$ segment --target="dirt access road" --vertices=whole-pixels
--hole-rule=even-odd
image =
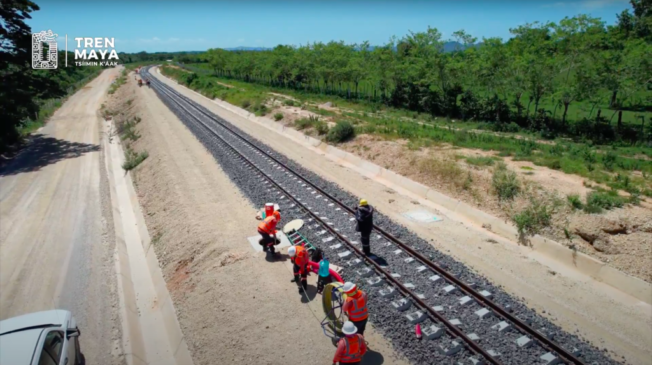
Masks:
[[[108,189],[101,154],[99,127],[101,121],[96,113],[106,94],[107,88],[118,75],[118,69],[108,69],[69,99],[34,137],[28,147],[0,171],[0,320],[30,312],[59,308],[68,309],[73,313],[81,330],[81,346],[88,364],[121,364],[120,343],[121,335],[114,263],[114,244],[111,212],[106,210]]]
[[[650,364],[652,333],[652,308],[647,304],[605,285],[559,267],[552,269],[529,257],[530,251],[526,248],[486,231],[476,229],[467,222],[451,219],[437,210],[432,212],[444,218],[443,222],[431,223],[418,223],[407,218],[401,213],[426,208],[409,198],[389,189],[378,181],[370,180],[256,123],[226,110],[210,100],[161,75],[156,69],[151,69],[152,75],[171,86],[181,93],[234,124],[250,135],[266,143],[276,150],[330,181],[358,196],[367,198],[378,210],[432,243],[435,247],[471,267],[517,298],[570,333],[576,333],[596,346],[608,350],[613,358],[635,364]]]

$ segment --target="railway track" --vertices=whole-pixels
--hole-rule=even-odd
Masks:
[[[458,270],[450,270],[450,262],[441,257],[428,257],[387,230],[375,224],[373,250],[384,260],[373,260],[365,256],[354,239],[355,233],[349,221],[353,220],[353,210],[339,197],[331,193],[268,148],[180,93],[148,74],[148,68],[144,72],[152,82],[152,87],[162,100],[214,154],[219,162],[246,169],[234,173],[242,185],[252,173],[259,177],[257,190],[263,190],[266,197],[263,202],[273,196],[278,202],[306,220],[311,241],[319,243],[332,258],[346,268],[346,277],[357,282],[369,292],[375,308],[383,313],[383,317],[374,319],[396,322],[395,328],[402,331],[413,327],[415,323],[421,323],[426,339],[418,347],[425,360],[465,364],[555,364],[559,363],[584,364],[586,351],[575,348],[576,342],[568,340],[569,336],[560,336],[567,344],[562,346],[553,339],[558,331],[532,328],[531,324],[541,324],[539,319],[520,308],[492,300],[495,295],[504,303],[499,292],[478,280]]]

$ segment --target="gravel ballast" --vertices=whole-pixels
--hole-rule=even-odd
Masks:
[[[165,85],[151,77],[153,88],[162,100],[194,134],[215,158],[229,177],[255,206],[263,206],[266,202],[273,201],[281,205],[284,222],[299,218],[307,222],[300,232],[315,245],[320,247],[334,264],[344,267],[343,277],[356,283],[369,294],[370,322],[391,341],[396,350],[416,364],[462,363],[471,364],[472,353],[464,349],[452,355],[445,355],[439,349],[449,347],[453,340],[447,333],[438,339],[417,341],[414,334],[414,326],[404,316],[419,309],[413,305],[403,313],[391,307],[391,302],[402,298],[398,293],[390,298],[383,298],[377,293],[389,284],[371,287],[366,284],[366,278],[358,277],[356,271],[364,267],[349,268],[348,264],[355,254],[342,258],[338,255],[350,250],[348,246],[314,220],[311,215],[268,182],[201,124],[198,119],[244,155],[270,178],[286,190],[314,214],[327,222],[329,226],[360,246],[352,214],[344,210],[293,174],[239,139],[218,123],[193,109],[188,102],[170,94]],[[428,269],[420,271],[422,264],[416,260],[409,263],[409,254],[374,232],[372,236],[372,251],[386,262],[388,271],[397,275],[400,282],[414,285],[413,293],[423,294],[423,300],[431,307],[440,306],[442,315],[449,320],[457,319],[461,322],[460,329],[468,335],[473,333],[479,337],[478,344],[484,349],[496,352],[498,361],[507,364],[544,364],[540,357],[549,352],[535,343],[528,347],[519,347],[515,341],[524,335],[513,327],[500,331],[493,327],[502,320],[492,314],[481,318],[475,312],[484,308],[474,301],[463,305],[459,303],[465,295],[458,290],[446,295],[444,288],[451,285],[442,278],[437,281],[429,279],[436,274]],[[586,364],[617,364],[605,352],[562,330],[548,320],[529,309],[519,301],[454,259],[437,250],[427,242],[382,214],[375,212],[375,223],[466,283],[480,291],[485,290],[491,294],[491,299],[531,326],[550,337],[567,350],[575,350]],[[349,207],[355,207],[358,199],[331,182],[325,180],[241,131],[229,122],[229,128]],[[194,102],[193,106],[223,123],[228,123]],[[426,319],[420,326],[426,328],[433,324],[444,329],[443,324]],[[177,105],[171,98],[177,100],[182,106]]]

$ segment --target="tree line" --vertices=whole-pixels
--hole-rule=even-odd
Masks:
[[[31,28],[25,23],[25,19],[30,19],[30,13],[39,10],[38,4],[25,0],[3,0],[0,10],[0,78],[2,82],[0,89],[0,110],[2,110],[2,119],[0,123],[0,154],[6,152],[11,146],[15,146],[21,139],[20,129],[27,123],[42,119],[42,108],[50,108],[53,100],[61,99],[73,91],[75,84],[96,74],[102,69],[98,67],[62,67],[65,54],[62,50],[58,52],[59,66],[56,70],[32,70],[32,43]],[[70,51],[68,57],[74,58],[74,54]]]
[[[343,42],[315,43],[299,46],[280,45],[269,51],[230,51],[212,48],[203,54],[185,56],[184,61],[203,62],[214,75],[312,93],[330,94],[353,100],[363,100],[447,118],[490,122],[494,130],[531,129],[551,138],[561,135],[587,138],[597,142],[620,140],[631,144],[650,139],[652,133],[644,118],[635,124],[622,122],[622,111],[652,112],[652,3],[648,0],[631,0],[633,14],[626,10],[619,14],[617,24],[609,26],[599,19],[583,15],[563,19],[558,23],[531,23],[509,30],[513,37],[506,42],[499,38],[484,38],[480,41],[463,31],[454,32],[453,38],[460,46],[453,52],[444,52],[445,40],[435,27],[422,32],[412,32],[401,38],[393,37],[383,46],[371,47],[369,43],[347,44]],[[570,109],[581,106],[582,118],[571,121]]]

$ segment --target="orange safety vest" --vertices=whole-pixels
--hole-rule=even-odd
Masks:
[[[307,250],[302,246],[295,246],[296,250],[296,253],[294,259],[293,257],[293,262],[302,269],[308,262],[307,254]]]
[[[268,234],[272,234],[275,232],[276,228],[277,222],[276,218],[272,215],[272,216],[267,217],[259,224],[258,229],[260,231]]]
[[[362,321],[368,317],[367,300],[367,294],[360,290],[359,290],[353,296],[347,297],[346,302],[352,302],[352,307],[347,314],[348,314],[349,320],[356,322],[357,321]]]
[[[361,361],[364,354],[361,350],[361,341],[364,341],[360,334],[356,334],[355,336],[349,337],[345,337],[341,340],[344,340],[346,346],[344,354],[341,356],[340,363],[352,363]]]

